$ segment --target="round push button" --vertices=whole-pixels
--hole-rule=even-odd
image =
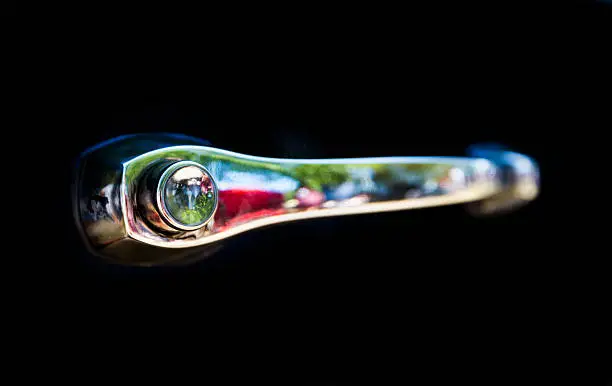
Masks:
[[[213,216],[216,210],[218,194],[217,188],[211,175],[204,167],[197,163],[189,161],[180,161],[169,166],[162,174],[157,189],[158,206],[165,221],[174,227],[183,230],[196,230],[205,225]]]

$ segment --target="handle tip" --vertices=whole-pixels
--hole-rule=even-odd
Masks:
[[[468,153],[472,156],[485,158],[493,162],[500,170],[501,176],[502,190],[497,194],[482,201],[468,204],[468,210],[475,215],[482,215],[497,214],[511,211],[523,206],[532,201],[539,195],[540,189],[540,175],[538,166],[535,160],[522,154],[506,150],[503,146],[496,144],[474,145],[468,149]]]

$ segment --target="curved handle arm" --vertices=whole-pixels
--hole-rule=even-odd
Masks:
[[[104,254],[132,263],[160,263],[159,253],[133,253],[134,246],[142,244],[165,250],[163,261],[178,253],[168,251],[210,245],[253,228],[308,218],[400,210],[468,202],[492,202],[481,207],[481,214],[533,199],[537,193],[537,169],[534,162],[526,157],[499,150],[492,150],[480,157],[399,157],[313,160],[264,158],[236,153],[199,144],[175,144],[193,142],[183,137],[178,141],[144,140],[141,135],[103,145],[85,154],[75,193],[75,211],[78,224],[89,243]],[[510,172],[520,170],[521,180]],[[524,187],[530,183],[531,191]]]

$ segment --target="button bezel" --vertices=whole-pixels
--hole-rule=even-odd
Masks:
[[[203,166],[197,162],[189,161],[178,161],[168,166],[162,173],[159,179],[156,189],[156,203],[163,220],[176,229],[186,231],[192,231],[200,229],[208,224],[213,219],[218,207],[218,188],[215,180],[210,172]],[[179,170],[186,167],[195,167],[201,170],[211,181],[213,188],[213,196],[214,202],[213,209],[206,219],[195,225],[186,225],[172,215],[167,207],[164,193],[167,183],[172,175]]]

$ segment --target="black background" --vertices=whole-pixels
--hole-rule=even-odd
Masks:
[[[22,120],[39,119],[44,131],[38,135],[44,151],[61,164],[51,175],[57,206],[51,223],[40,228],[47,252],[36,255],[37,261],[19,280],[42,301],[46,315],[68,316],[69,322],[50,323],[53,336],[56,326],[85,328],[84,338],[115,336],[122,330],[120,348],[149,347],[151,355],[169,359],[160,342],[181,341],[181,359],[189,350],[209,352],[213,340],[229,351],[232,364],[238,356],[267,360],[272,375],[282,368],[295,378],[352,380],[384,376],[415,382],[551,383],[567,379],[603,385],[608,375],[605,340],[597,327],[605,325],[607,278],[604,254],[591,250],[577,235],[586,225],[581,215],[598,212],[596,203],[581,200],[581,180],[571,177],[582,171],[569,157],[593,154],[589,144],[611,125],[607,30],[611,8],[605,3],[505,3],[489,4],[416,4],[404,8],[320,7],[236,9],[221,13],[185,10],[163,16],[151,16],[146,9],[90,9],[81,17],[60,16],[63,9],[53,9],[50,25],[34,37],[36,57],[25,66],[35,85]],[[248,154],[275,157],[320,158],[410,155],[464,155],[469,144],[494,141],[536,158],[542,169],[542,192],[538,200],[512,214],[484,219],[471,217],[459,206],[306,221],[253,231],[229,240],[220,253],[198,264],[180,268],[136,269],[107,265],[86,254],[71,216],[69,187],[72,163],[83,149],[119,134],[160,131],[182,133],[207,139],[216,147]]]

